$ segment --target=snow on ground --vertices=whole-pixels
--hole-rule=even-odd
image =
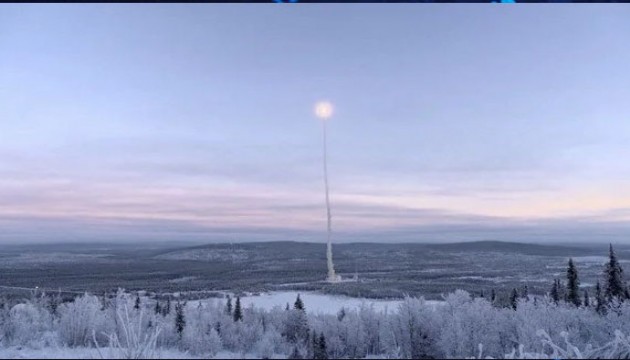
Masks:
[[[16,346],[5,348],[0,347],[0,359],[94,359],[123,358],[117,351],[106,348],[101,349],[100,352],[95,348],[85,348],[79,347],[75,348],[59,347],[45,347],[38,349]],[[156,357],[162,359],[194,359],[198,358],[186,352],[182,352],[174,349],[159,349],[156,353]],[[216,358],[239,358],[237,357],[232,357],[230,353],[223,353],[224,356]],[[221,355],[222,353],[216,354]]]
[[[0,348],[0,359],[124,359],[125,357],[115,350],[111,350],[107,348],[100,349],[100,353],[96,348],[89,348],[79,347],[75,348],[59,347],[46,347],[38,349],[34,349],[26,347],[14,346],[7,348]],[[179,351],[175,349],[157,349],[152,358],[161,359],[204,359],[209,357],[200,357],[192,355],[187,352]],[[259,359],[254,355],[249,353],[245,354],[226,351],[221,351],[211,358],[218,359]],[[275,354],[270,357],[272,359],[285,359],[287,355]]]
[[[609,261],[609,257],[607,256],[576,256],[578,257],[573,257],[573,259],[577,264],[582,263],[592,263],[601,264],[603,265]],[[622,263],[626,263],[630,262],[630,260],[619,259],[618,261]]]
[[[276,306],[283,308],[288,304],[292,307],[299,293],[305,305],[307,312],[311,313],[332,314],[336,314],[342,307],[346,309],[358,309],[363,304],[374,307],[375,311],[396,311],[402,300],[395,299],[389,300],[357,298],[339,295],[330,295],[306,291],[301,292],[297,291],[275,291],[254,295],[249,295],[241,298],[242,307],[248,307],[252,305],[257,308],[269,310]],[[435,306],[442,303],[442,301],[427,301],[426,303],[431,306]]]
[[[25,253],[10,257],[3,257],[0,261],[5,265],[21,263],[37,264],[48,263],[63,263],[86,262],[101,262],[108,261],[111,255],[107,254],[80,254],[61,252],[42,253],[39,252],[35,253]]]
[[[173,283],[178,283],[189,282],[198,278],[197,276],[185,276],[177,278],[169,280],[168,281],[168,282]]]

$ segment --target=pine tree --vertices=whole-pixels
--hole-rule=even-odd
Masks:
[[[584,301],[583,303],[586,308],[590,307],[590,302],[589,295],[587,290],[584,290]]]
[[[311,357],[314,359],[328,359],[327,349],[325,337],[322,332],[319,337],[314,331],[312,337],[313,356]]]
[[[294,304],[294,308],[297,310],[300,310],[305,311],[305,308],[302,300],[301,299],[299,294],[298,293],[297,298]]]
[[[49,306],[50,312],[52,316],[56,316],[57,314],[57,309],[58,305],[53,297],[51,297],[49,301]]]
[[[243,317],[241,306],[240,297],[237,296],[234,310],[233,317],[234,322],[241,321]]]
[[[570,258],[568,263],[567,274],[567,298],[568,302],[578,307],[581,305],[581,302],[579,294],[579,280],[577,270],[573,262],[572,258]]]
[[[319,359],[328,359],[327,349],[325,337],[323,333],[322,332],[319,338],[319,353],[320,357],[317,358]]]
[[[156,300],[155,307],[154,306],[154,311],[156,315],[162,313],[162,309],[160,304],[158,300]]]
[[[231,316],[232,316],[232,300],[229,294],[227,297],[226,309],[226,313]]]
[[[625,287],[623,283],[623,271],[618,261],[613,249],[612,244],[610,244],[609,251],[609,261],[606,265],[604,271],[606,279],[605,295],[606,299],[610,302],[615,298],[619,300],[619,301],[623,301],[625,297]]]
[[[510,299],[510,303],[511,307],[515,310],[517,309],[519,294],[518,296],[518,292],[516,288],[514,288],[511,295]]]
[[[295,344],[305,342],[307,343],[309,336],[308,318],[305,311],[296,309],[291,309],[286,312],[286,317],[284,317],[281,335],[290,343]]]
[[[101,298],[101,309],[99,310],[104,311],[107,307],[108,303],[108,299],[107,298],[106,293],[104,293]]]
[[[555,304],[558,304],[560,299],[559,288],[557,279],[554,279],[554,282],[552,288],[550,292],[550,296],[552,300],[553,300]]]
[[[57,316],[58,312],[58,307],[61,301],[61,299],[59,295],[52,295],[49,300],[49,304],[48,305],[52,316]]]
[[[167,302],[165,307],[163,309],[163,316],[166,316],[170,314],[171,310],[171,302],[170,298],[167,298]]]
[[[316,359],[320,358],[320,351],[318,337],[315,331],[314,330],[311,334],[311,353],[309,357],[309,358]]]
[[[295,346],[292,352],[289,356],[288,359],[303,359],[303,358],[300,353],[297,347],[298,346]]]
[[[139,295],[139,293],[137,293],[136,296],[134,307],[135,310],[139,310],[140,308],[141,301]]]
[[[343,321],[346,315],[346,312],[344,307],[343,307],[338,311],[337,316],[338,321]]]
[[[567,293],[565,284],[559,279],[557,279],[557,286],[559,294],[559,298],[565,302],[568,302],[568,295]]]
[[[178,302],[175,307],[175,314],[176,312],[175,321],[175,327],[178,334],[181,340],[186,323],[183,310],[184,310],[184,306]]]
[[[604,315],[606,312],[606,301],[601,288],[600,282],[598,281],[596,285],[596,312],[601,315]]]

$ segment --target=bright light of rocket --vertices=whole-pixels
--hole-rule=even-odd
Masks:
[[[330,102],[326,101],[321,101],[316,104],[314,109],[315,113],[316,116],[321,119],[326,120],[332,116],[333,114],[333,106]]]

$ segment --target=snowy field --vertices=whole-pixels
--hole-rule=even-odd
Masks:
[[[371,307],[375,312],[392,312],[397,310],[402,301],[393,299],[389,300],[376,299],[356,298],[339,295],[331,295],[306,291],[302,292],[292,291],[273,291],[257,295],[253,294],[241,297],[242,306],[246,308],[252,306],[259,309],[270,310],[276,307],[284,308],[288,304],[292,308],[298,294],[299,294],[305,305],[307,312],[313,314],[337,314],[339,310],[343,308],[347,310],[356,310],[363,306]],[[443,303],[442,301],[425,301],[428,306],[437,306]],[[208,301],[218,301],[225,302],[225,300],[212,299]]]
[[[388,311],[396,310],[402,301],[400,300],[377,300],[354,298],[346,296],[321,294],[316,292],[275,291],[258,295],[254,295],[241,298],[242,304],[246,307],[252,305],[257,308],[270,310],[275,306],[279,306],[283,308],[288,304],[292,307],[299,292],[299,294],[306,307],[306,311],[315,314],[336,314],[341,308],[352,309],[357,309],[364,305],[374,307],[374,310],[379,311],[390,310]]]
[[[577,257],[573,257],[573,260],[577,263],[591,263],[604,265],[608,260],[608,257],[604,256],[579,256]],[[625,259],[621,259],[618,261],[622,263],[626,263],[630,262],[630,260]]]
[[[372,307],[377,311],[395,311],[402,301],[400,300],[378,300],[355,298],[338,295],[330,295],[312,292],[278,291],[249,296],[240,299],[245,307],[252,305],[257,308],[269,310],[276,306],[285,307],[287,303],[292,307],[299,293],[306,307],[307,312],[317,314],[336,314],[341,308],[350,309],[357,309],[364,305]]]

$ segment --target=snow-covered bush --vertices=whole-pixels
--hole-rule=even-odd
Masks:
[[[137,359],[149,359],[158,358],[160,354],[157,344],[157,340],[161,330],[158,326],[147,327],[143,321],[143,309],[138,309],[130,310],[126,301],[118,304],[117,311],[116,310],[117,323],[119,331],[106,334],[108,339],[107,343],[108,345],[107,352],[101,351],[99,343],[96,337],[96,332],[92,332],[94,344],[99,350],[99,354],[104,358]]]
[[[520,358],[626,358],[630,355],[630,317],[630,303],[621,303],[603,315],[591,308],[578,307],[561,302],[557,304],[544,298],[519,299],[516,309],[496,307],[483,298],[472,299],[468,293],[461,291],[446,295],[441,306],[430,306],[423,299],[407,298],[393,311],[378,311],[366,305],[356,309],[346,309],[340,314],[315,314],[281,307],[265,310],[250,307],[243,309],[243,318],[236,321],[227,311],[224,301],[213,299],[180,303],[184,321],[180,323],[181,335],[177,330],[174,306],[169,314],[159,310],[154,300],[143,297],[135,307],[137,297],[121,291],[105,303],[97,297],[86,294],[57,307],[58,316],[52,316],[47,299],[35,299],[0,309],[0,334],[3,346],[48,347],[57,344],[74,348],[97,347],[102,357],[125,358],[141,358],[158,357],[173,351],[190,356],[212,357],[219,356],[273,358],[290,356],[313,357],[315,348],[313,336],[325,336],[327,355],[332,358],[417,358],[421,357]]]
[[[4,340],[7,344],[14,345],[30,345],[36,347],[50,345],[51,340],[48,331],[51,327],[51,318],[49,313],[42,308],[30,302],[13,305],[8,314],[4,328]]]
[[[301,310],[293,309],[289,309],[287,314],[284,318],[282,329],[282,333],[286,340],[291,343],[295,344],[299,342],[303,342],[307,340],[309,333],[308,319],[305,311]]]
[[[439,335],[434,335],[435,338],[439,339],[436,343],[440,350],[441,355],[449,357],[474,356],[478,350],[478,344],[482,343],[486,352],[494,356],[499,356],[510,350],[515,345],[514,338],[514,330],[512,318],[514,311],[510,309],[495,308],[487,301],[480,298],[473,300],[467,292],[461,290],[449,295],[445,298],[445,305],[437,311],[438,319],[434,326],[439,329]]]
[[[284,344],[281,334],[274,329],[272,329],[263,333],[261,337],[257,340],[253,347],[253,354],[261,358],[273,358],[276,354],[287,353],[288,348],[287,346],[283,346]]]
[[[105,313],[101,310],[102,305],[98,297],[86,294],[76,298],[73,302],[62,305],[59,310],[60,317],[58,326],[59,336],[62,342],[68,346],[87,346],[92,344],[93,333],[96,333],[101,339],[103,334],[111,330],[111,326],[108,322]]]
[[[423,298],[417,299],[408,297],[400,306],[397,312],[393,314],[393,331],[396,336],[395,342],[398,346],[398,350],[403,357],[408,358],[429,357],[427,356],[439,357],[443,354],[437,348],[440,343],[440,330],[439,316],[426,305]]]
[[[187,319],[183,334],[182,342],[185,349],[189,350],[192,354],[199,355],[208,355],[213,356],[218,352],[222,350],[223,345],[220,337],[215,327],[216,321],[218,318],[216,315],[216,310],[201,304],[197,306],[190,306],[186,309],[185,318]]]
[[[540,329],[537,333],[541,347],[536,351],[527,350],[523,344],[518,345],[518,348],[513,348],[512,351],[499,358],[508,359],[626,359],[630,358],[630,337],[625,336],[621,331],[615,331],[615,336],[612,340],[600,347],[594,348],[589,344],[581,348],[573,344],[569,339],[569,335],[566,331],[560,332],[561,342],[555,342],[547,332]],[[483,345],[479,343],[477,356],[467,357],[470,359],[495,359],[491,356],[484,356]]]

